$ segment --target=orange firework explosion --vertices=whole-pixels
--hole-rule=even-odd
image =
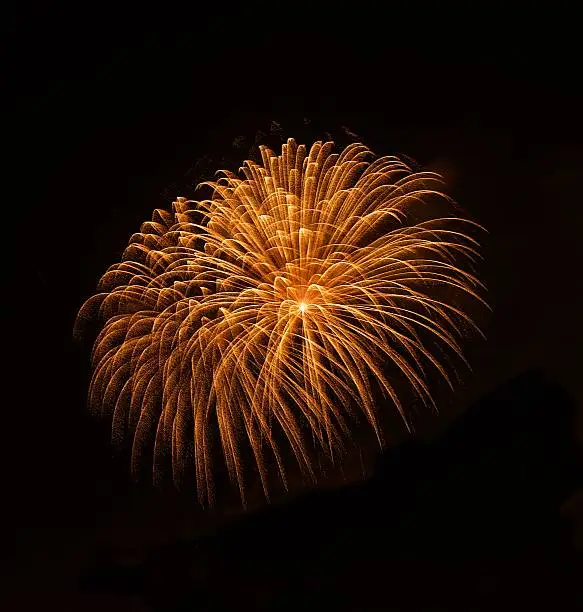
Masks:
[[[373,400],[373,388],[379,388],[407,423],[408,417],[394,375],[388,375],[386,364],[391,364],[414,394],[433,406],[426,369],[437,371],[451,384],[445,353],[461,355],[460,338],[474,324],[460,305],[460,295],[480,301],[481,283],[467,269],[478,256],[478,243],[468,234],[477,224],[451,215],[455,204],[440,190],[440,176],[430,172],[416,172],[399,157],[375,158],[363,144],[353,144],[333,155],[333,142],[315,143],[309,151],[290,138],[279,156],[262,146],[262,165],[247,161],[238,176],[225,171],[216,182],[203,183],[213,189],[211,199],[193,202],[179,197],[170,212],[158,209],[132,238],[121,262],[111,267],[100,280],[99,294],[89,299],[78,314],[77,325],[98,312],[105,325],[94,344],[90,404],[100,412],[112,414],[114,438],[133,434],[133,468],[138,467],[143,451],[153,445],[155,470],[168,455],[176,479],[193,456],[200,503],[213,502],[213,467],[218,449],[245,502],[244,455],[249,454],[268,496],[268,453],[284,486],[286,481],[282,446],[289,446],[303,473],[314,478],[309,441],[333,461],[344,448],[359,413],[373,427],[380,444],[384,444]],[[451,212],[445,217],[434,213],[444,209]]]

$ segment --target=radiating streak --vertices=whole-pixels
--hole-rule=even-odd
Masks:
[[[463,360],[461,345],[463,330],[476,326],[464,309],[467,302],[484,303],[480,293],[485,287],[473,273],[473,264],[480,259],[479,244],[470,233],[483,230],[477,223],[450,215],[456,204],[441,189],[441,176],[428,172],[415,173],[405,162],[395,157],[375,158],[364,145],[354,144],[334,155],[332,143],[315,143],[309,150],[289,139],[279,156],[262,146],[262,163],[245,162],[239,176],[225,171],[216,180],[203,183],[214,191],[211,198],[197,202],[178,197],[172,212],[159,210],[132,236],[121,262],[108,268],[98,286],[99,293],[84,304],[77,318],[77,331],[84,321],[99,315],[104,325],[92,351],[93,375],[89,391],[90,406],[101,413],[111,415],[114,439],[133,434],[132,469],[137,470],[146,450],[152,449],[156,476],[169,454],[176,483],[192,459],[200,503],[213,503],[217,448],[245,504],[246,480],[254,464],[267,498],[271,479],[277,474],[286,487],[290,452],[307,478],[316,478],[312,447],[314,443],[333,462],[342,456],[359,411],[372,428],[381,445],[385,443],[373,397],[376,384],[410,428],[406,404],[410,391],[436,410],[429,386],[431,372],[437,372],[453,389],[449,361],[443,361],[444,351]],[[386,364],[392,364],[401,377],[390,374]],[[450,210],[449,216],[436,216],[437,210]],[[211,434],[215,426],[219,433],[218,443]]]

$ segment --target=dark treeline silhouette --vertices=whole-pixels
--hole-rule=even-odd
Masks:
[[[564,391],[538,371],[529,371],[510,381],[469,409],[438,440],[405,444],[381,456],[374,476],[365,482],[330,491],[314,491],[291,502],[240,517],[222,528],[193,540],[140,551],[106,551],[83,575],[82,588],[87,591],[110,591],[138,596],[148,610],[221,610],[235,607],[255,610],[318,609],[343,610],[392,609],[525,609],[535,604],[562,611],[576,607],[577,574],[582,568],[574,547],[572,527],[559,511],[576,487],[579,467],[574,433],[575,403]]]

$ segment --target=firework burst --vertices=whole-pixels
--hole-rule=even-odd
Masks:
[[[478,243],[471,235],[478,225],[454,215],[455,205],[442,191],[439,174],[413,171],[410,165],[397,157],[375,158],[363,144],[352,144],[336,155],[332,142],[317,142],[308,150],[290,138],[279,156],[265,146],[261,148],[262,163],[245,162],[239,176],[224,171],[216,181],[204,183],[213,190],[210,199],[195,202],[178,197],[171,212],[158,209],[131,239],[121,262],[111,267],[101,279],[97,295],[88,300],[78,314],[77,325],[97,315],[104,324],[92,352],[93,374],[88,400],[95,410],[112,417],[114,438],[133,437],[133,469],[137,469],[147,448],[153,449],[155,471],[170,457],[175,479],[194,461],[199,499],[212,504],[216,450],[245,501],[245,456],[255,466],[267,497],[269,464],[286,485],[285,446],[289,449],[305,475],[316,477],[310,449],[313,445],[332,460],[340,457],[356,420],[369,422],[382,446],[383,436],[373,398],[373,387],[381,390],[407,424],[409,420],[400,390],[404,385],[426,404],[433,405],[427,374],[430,369],[453,383],[447,352],[462,358],[460,339],[475,324],[462,308],[460,296],[480,301],[481,284],[471,271],[478,254]],[[387,372],[386,363],[400,374],[400,382]]]

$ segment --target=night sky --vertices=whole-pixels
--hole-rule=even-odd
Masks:
[[[583,296],[581,261],[583,137],[581,59],[566,13],[540,14],[472,9],[473,13],[374,10],[370,7],[337,10],[272,3],[270,10],[247,6],[210,8],[191,15],[109,11],[69,5],[15,8],[2,25],[6,169],[3,230],[8,242],[5,343],[4,497],[8,610],[29,610],[50,602],[62,610],[225,609],[250,601],[249,609],[296,609],[313,600],[322,609],[496,609],[542,601],[561,610],[575,606],[575,573],[581,570],[582,533],[575,528],[583,433],[581,359]],[[181,494],[130,483],[126,458],[112,454],[107,423],[95,422],[86,412],[89,345],[74,345],[71,330],[77,310],[108,266],[118,260],[129,238],[152,213],[186,191],[205,164],[247,157],[239,141],[250,142],[275,121],[292,137],[345,134],[346,127],[379,154],[403,153],[446,176],[454,196],[488,231],[483,272],[493,313],[485,322],[486,340],[467,347],[472,367],[441,422],[429,426],[422,439],[380,456],[371,482],[316,492],[255,515],[229,520],[236,508],[206,514]]]

